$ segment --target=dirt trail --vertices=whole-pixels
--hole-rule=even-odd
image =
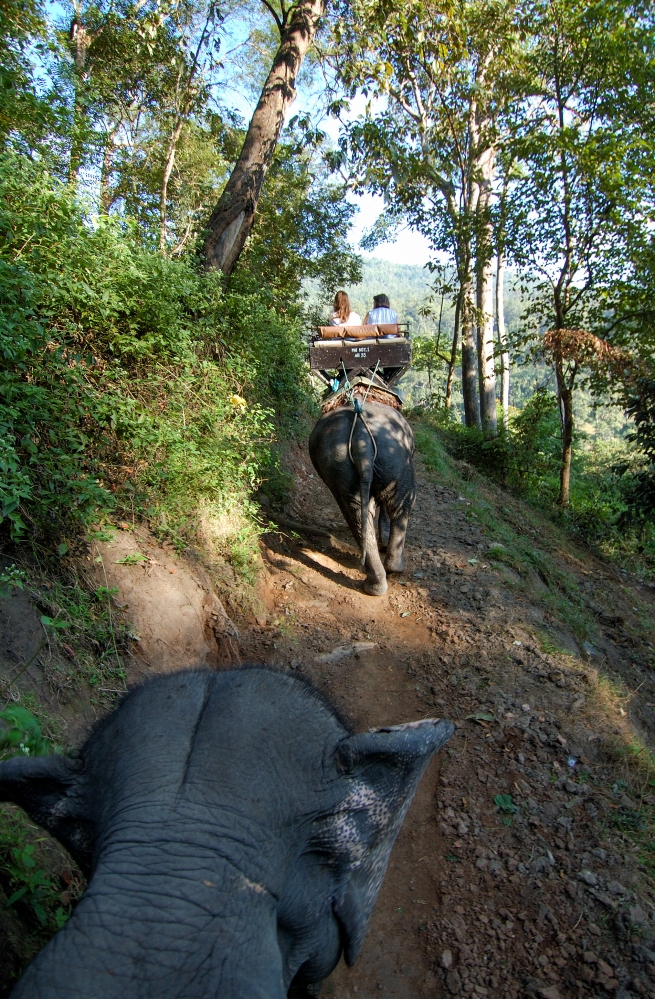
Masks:
[[[602,753],[613,733],[629,736],[635,725],[651,720],[652,676],[623,716],[613,703],[600,713],[592,695],[599,676],[571,635],[552,616],[537,577],[527,587],[513,570],[485,563],[488,539],[466,519],[467,500],[430,479],[420,467],[418,499],[407,539],[407,573],[393,578],[384,598],[367,597],[362,591],[358,557],[331,496],[314,473],[302,448],[288,456],[297,487],[282,519],[297,528],[267,535],[263,552],[275,608],[274,624],[242,631],[241,650],[245,661],[265,661],[308,677],[361,729],[429,716],[448,716],[457,722],[456,736],[425,776],[396,845],[360,959],[352,970],[339,965],[324,990],[338,999],[456,995],[570,997],[647,995],[655,999],[655,897],[640,859],[608,832],[608,815],[636,815],[639,804],[621,792]],[[592,660],[609,668],[641,669],[634,648],[627,657],[614,639],[600,635]],[[581,580],[598,573],[596,600],[609,599],[608,629],[623,621],[606,581],[615,571],[587,562]],[[544,652],[536,635],[546,627],[573,656]],[[640,608],[652,606],[652,593],[643,591]],[[505,794],[505,815],[492,799]],[[619,599],[628,603],[637,599],[632,591]]]

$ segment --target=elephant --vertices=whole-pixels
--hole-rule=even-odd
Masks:
[[[387,591],[386,573],[404,571],[404,545],[409,518],[415,502],[416,492],[413,462],[414,442],[412,429],[398,410],[379,402],[365,402],[355,399],[356,410],[343,406],[333,409],[321,417],[313,429],[309,441],[309,453],[315,469],[334,497],[362,553],[361,565],[367,571],[363,589],[368,595],[381,596]],[[384,543],[387,530],[388,537],[384,567],[379,554],[373,519],[379,510],[380,541]]]
[[[217,671],[194,669],[163,675],[131,690],[116,709],[97,724],[76,756],[18,756],[0,764],[0,800],[15,802],[65,846],[88,877],[88,887],[69,920],[33,961],[12,993],[13,999],[241,999],[282,999],[288,995],[319,995],[321,982],[335,967],[342,953],[350,965],[358,956],[394,841],[428,761],[453,733],[451,721],[429,719],[354,734],[328,702],[303,679],[253,666]]]

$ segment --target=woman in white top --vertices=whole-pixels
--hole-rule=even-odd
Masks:
[[[365,324],[398,324],[398,314],[390,308],[390,303],[388,298],[384,293],[373,297],[374,308],[367,313],[365,320]]]
[[[330,318],[330,325],[337,326],[357,326],[361,325],[361,317],[356,313],[351,311],[349,297],[345,291],[339,290],[334,298],[334,311]]]

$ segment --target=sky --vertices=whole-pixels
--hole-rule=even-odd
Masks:
[[[423,265],[429,261],[432,255],[427,240],[420,234],[407,227],[400,230],[393,243],[387,242],[381,244],[371,253],[363,251],[359,248],[359,242],[364,232],[370,229],[385,206],[383,200],[380,196],[368,194],[362,195],[349,195],[348,199],[359,208],[350,235],[350,242],[353,248],[365,258],[371,257],[409,265]]]

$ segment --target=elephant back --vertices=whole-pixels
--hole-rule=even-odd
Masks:
[[[402,403],[398,395],[391,390],[385,389],[375,385],[361,383],[356,385],[351,389],[345,388],[330,396],[322,405],[321,410],[323,416],[338,408],[352,406],[356,397],[363,405],[365,398],[368,403],[379,403],[400,411],[402,410]]]

